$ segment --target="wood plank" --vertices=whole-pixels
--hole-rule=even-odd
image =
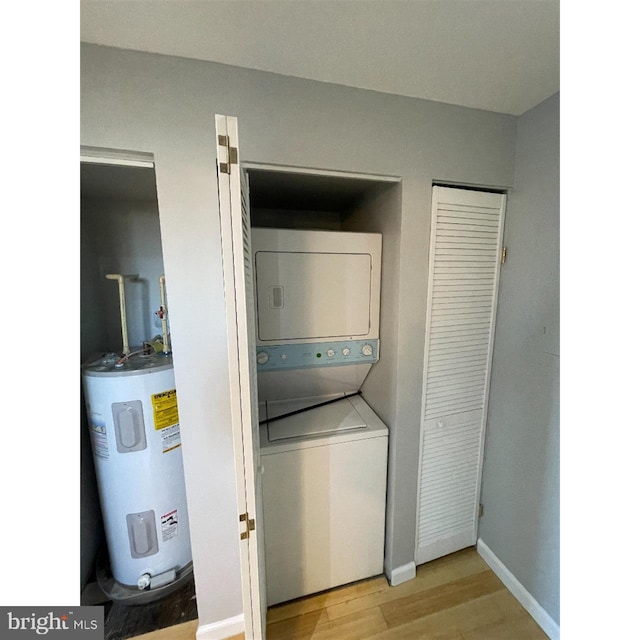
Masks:
[[[387,629],[387,625],[383,615],[378,607],[374,607],[334,621],[326,620],[318,624],[315,631],[311,637],[314,640],[365,640]],[[268,640],[279,640],[278,636],[271,636],[269,628],[268,635]]]
[[[193,620],[188,622],[168,627],[140,635],[135,637],[135,640],[194,640],[196,636],[196,632],[198,627],[198,620]]]
[[[390,628],[441,611],[505,588],[503,584],[491,570],[479,573],[414,594],[394,600],[381,606],[382,612]]]
[[[439,639],[443,640],[463,638],[468,640],[470,633],[487,631],[486,639],[490,640],[492,628],[498,628],[503,624],[516,621],[524,617],[529,617],[512,595],[505,588],[493,593],[403,624],[373,637],[369,640],[413,640],[420,638]],[[521,640],[517,634],[512,636],[509,640]],[[543,633],[541,639],[546,638]]]
[[[547,640],[547,636],[532,618],[521,618],[517,619],[504,620],[498,623],[484,626],[464,635],[465,640],[512,640],[516,638],[519,640]]]
[[[317,594],[298,599],[290,602],[270,607],[267,614],[267,624],[320,609],[324,609],[368,595],[377,593],[389,589],[389,584],[383,575],[347,585]]]
[[[473,600],[452,608],[445,610],[431,618],[432,623],[450,628],[454,628],[462,633],[466,640],[467,634],[480,628],[498,624],[510,619],[518,619],[523,615],[528,615],[505,587],[491,594]]]
[[[275,622],[267,623],[267,640],[308,640],[313,637],[317,626],[322,622],[329,621],[323,608],[318,610],[313,611]]]
[[[470,548],[417,567],[416,578],[394,587],[389,586],[386,582],[386,588],[373,593],[345,599],[335,604],[327,606],[327,613],[330,621],[374,606],[378,606],[406,596],[424,591],[456,580],[471,575],[486,571],[488,566],[477,553],[474,548]]]

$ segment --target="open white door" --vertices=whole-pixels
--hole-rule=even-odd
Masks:
[[[260,465],[259,430],[255,349],[255,330],[254,299],[248,190],[239,162],[237,118],[228,116],[216,115],[217,160],[225,299],[226,303],[232,418],[239,512],[238,529],[241,560],[245,639],[261,640],[266,634],[266,595],[261,497],[262,493]]]

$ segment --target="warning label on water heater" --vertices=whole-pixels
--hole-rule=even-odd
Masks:
[[[161,516],[161,522],[162,540],[165,542],[177,536],[178,532],[178,522],[177,509],[176,509],[167,514]]]
[[[162,440],[162,452],[166,453],[175,449],[181,446],[180,430],[176,390],[174,389],[152,395],[151,400],[155,430],[160,432]]]
[[[162,443],[162,452],[166,453],[181,446],[180,431],[180,427],[178,423],[161,431]]]
[[[176,390],[175,389],[151,395],[151,401],[153,409],[153,415],[155,430],[161,430],[179,424],[178,408]]]
[[[100,422],[92,418],[92,423],[90,427],[93,450],[96,457],[104,459],[109,459],[109,450],[105,424],[100,421]]]

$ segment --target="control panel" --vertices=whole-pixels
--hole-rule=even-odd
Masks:
[[[371,364],[378,361],[378,340],[350,340],[352,341],[322,342],[299,344],[263,345],[257,346],[256,351],[257,371],[263,371],[283,370],[316,367],[338,366],[352,364]]]

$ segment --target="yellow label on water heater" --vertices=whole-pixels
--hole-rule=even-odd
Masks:
[[[179,424],[176,389],[171,390],[151,395],[151,400],[153,411],[154,424],[155,430],[159,430]]]

